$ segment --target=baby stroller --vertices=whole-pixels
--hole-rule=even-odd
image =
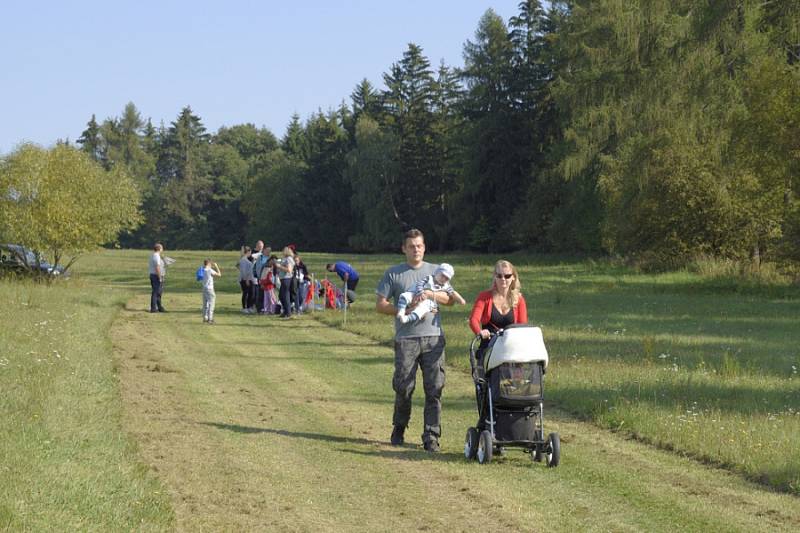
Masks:
[[[464,453],[467,459],[477,459],[480,464],[489,463],[495,452],[503,452],[505,447],[520,447],[530,454],[533,461],[540,462],[544,456],[548,467],[558,466],[560,459],[560,440],[557,433],[551,433],[544,439],[543,416],[543,379],[548,363],[548,356],[540,328],[521,324],[510,326],[497,332],[490,340],[481,361],[476,361],[476,345],[482,338],[477,335],[470,345],[470,362],[475,383],[479,419],[477,425],[468,429],[466,435]]]

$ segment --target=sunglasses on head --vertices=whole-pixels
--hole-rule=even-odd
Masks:
[[[498,279],[511,279],[513,276],[513,274],[506,274],[496,273],[495,276]]]

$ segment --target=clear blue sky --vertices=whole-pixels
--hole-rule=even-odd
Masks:
[[[59,139],[77,140],[93,113],[99,120],[120,115],[125,105],[132,100],[144,118],[168,124],[189,104],[212,133],[222,126],[248,122],[267,127],[280,138],[295,111],[304,119],[317,110],[337,107],[363,77],[382,88],[382,73],[401,57],[409,42],[420,45],[434,67],[443,59],[449,66],[461,66],[464,41],[473,39],[480,16],[490,7],[506,20],[517,13],[518,0],[448,0],[360,1],[356,0],[256,1],[140,1],[28,0],[3,3],[0,40],[0,153],[8,153],[22,140],[49,146]]]

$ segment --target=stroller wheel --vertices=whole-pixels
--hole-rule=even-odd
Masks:
[[[478,450],[479,434],[476,428],[470,426],[466,433],[464,449],[464,454],[466,459],[470,460],[475,459]]]
[[[531,451],[531,457],[532,461],[537,462],[541,462],[542,460],[542,454],[540,450],[539,449],[535,449]]]
[[[491,431],[485,430],[480,433],[478,444],[477,455],[478,462],[481,464],[485,464],[491,462],[493,451],[493,445]]]
[[[558,433],[550,433],[548,439],[549,448],[546,452],[546,463],[548,467],[554,467],[558,466],[560,459],[560,439]]]

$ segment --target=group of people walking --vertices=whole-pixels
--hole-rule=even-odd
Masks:
[[[445,381],[445,337],[437,306],[467,303],[450,283],[455,274],[454,267],[446,263],[435,265],[424,261],[426,248],[423,233],[415,228],[404,234],[401,248],[406,262],[387,268],[377,286],[376,312],[394,317],[394,370],[392,382],[395,398],[390,441],[392,445],[403,445],[411,414],[413,393],[415,389],[417,369],[421,369],[425,400],[424,404],[422,442],[425,450],[434,453],[440,451],[441,423],[441,399]],[[242,313],[271,313],[286,318],[303,311],[311,285],[308,270],[293,245],[285,246],[280,258],[259,240],[254,249],[244,245],[238,265]],[[501,260],[495,264],[490,288],[477,294],[468,322],[471,330],[482,338],[477,354],[479,360],[488,345],[491,335],[508,326],[527,322],[526,302],[520,291],[521,283],[516,269],[509,261]],[[214,302],[214,278],[222,275],[220,267],[207,259],[197,275],[203,286],[203,322],[213,324]],[[166,264],[161,257],[162,245],[156,244],[150,260],[151,312],[164,312],[161,299]],[[352,301],[359,279],[359,273],[344,261],[326,264],[326,270],[337,274],[346,284],[348,300]]]

